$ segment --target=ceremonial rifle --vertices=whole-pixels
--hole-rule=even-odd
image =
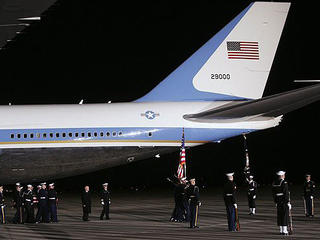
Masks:
[[[292,212],[290,207],[289,210],[289,235],[292,235],[293,233],[293,225]],[[289,194],[289,204],[291,202],[290,197],[290,191]]]
[[[238,208],[235,208],[235,214],[236,226],[236,230],[239,231],[240,231],[240,223],[239,219]]]

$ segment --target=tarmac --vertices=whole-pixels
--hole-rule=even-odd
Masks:
[[[125,239],[248,239],[320,239],[320,211],[316,211],[320,204],[319,199],[315,199],[315,218],[305,218],[304,209],[300,188],[296,190],[296,194],[292,194],[293,236],[282,236],[278,234],[279,229],[276,223],[276,212],[275,205],[272,200],[270,186],[259,190],[257,201],[257,214],[249,217],[247,202],[244,188],[238,198],[238,204],[241,230],[237,232],[228,232],[225,208],[220,189],[210,190],[202,190],[200,195],[202,204],[199,219],[199,229],[188,229],[188,223],[175,223],[168,221],[174,206],[173,193],[171,189],[165,190],[134,191],[113,193],[110,210],[110,220],[99,220],[101,208],[98,197],[94,195],[92,211],[89,222],[83,222],[80,194],[61,193],[58,209],[59,223],[22,224],[24,225],[10,223],[0,226],[0,239]],[[7,213],[8,220],[12,218],[15,210],[8,208]]]

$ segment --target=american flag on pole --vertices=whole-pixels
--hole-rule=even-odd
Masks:
[[[240,59],[255,60],[259,60],[259,46],[258,42],[250,41],[228,41],[227,44],[228,59]]]
[[[185,142],[184,133],[184,129],[183,127],[182,140],[180,154],[179,167],[178,165],[177,175],[178,179],[186,179],[186,159]]]

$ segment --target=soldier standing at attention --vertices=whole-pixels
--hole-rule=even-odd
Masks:
[[[250,174],[248,181],[248,191],[247,193],[248,197],[248,201],[249,211],[250,209],[249,215],[255,215],[256,206],[255,199],[256,201],[256,197],[257,183],[253,180],[253,176],[251,175]]]
[[[110,192],[108,190],[108,183],[104,183],[103,185],[102,183],[103,188],[100,195],[101,198],[102,210],[100,217],[100,220],[103,220],[105,214],[106,217],[106,221],[107,220],[111,219],[109,217],[110,196]]]
[[[49,184],[48,196],[49,210],[49,217],[48,217],[51,222],[58,222],[57,215],[57,201],[58,203],[57,193],[55,189],[54,183],[50,183],[52,184]]]
[[[1,213],[0,222],[1,224],[5,224],[6,222],[5,204],[5,201],[3,193],[3,187],[4,186],[0,185],[0,209]]]
[[[33,195],[33,186],[29,184],[28,186],[27,184],[27,190],[23,193],[24,205],[24,219],[26,223],[33,223],[35,222],[34,215]]]
[[[310,174],[306,174],[306,180],[304,183],[304,195],[305,207],[305,211],[306,217],[313,217],[314,215],[314,209],[313,200],[315,189],[315,183],[311,180],[311,176]]]
[[[194,178],[189,180],[190,184],[190,185],[187,189],[187,195],[189,200],[190,218],[190,228],[199,228],[197,225],[198,222],[199,206],[201,206],[201,203],[199,199],[199,188],[194,184],[196,183]]]
[[[46,183],[44,182],[45,183],[41,183],[41,189],[39,190],[38,197],[39,202],[38,207],[38,211],[36,219],[36,223],[39,223],[41,218],[41,222],[48,223],[48,193],[46,189]]]
[[[224,186],[224,195],[223,195],[226,208],[228,224],[228,230],[231,231],[236,231],[236,209],[237,207],[235,195],[236,190],[236,186],[233,180],[234,180],[234,176],[233,178],[234,173],[227,173],[226,175],[228,179]]]
[[[291,209],[291,205],[289,201],[289,193],[288,184],[285,180],[285,172],[283,171],[278,171],[276,174],[278,175],[278,179],[273,183],[272,188],[274,202],[276,203],[277,211],[277,223],[280,228],[280,234],[283,235],[288,235],[288,229],[287,227],[289,223],[289,210]]]
[[[22,191],[23,187],[19,184],[21,183],[16,183],[16,189],[14,193],[13,204],[16,209],[16,211],[15,215],[13,219],[13,223],[17,224],[18,223],[23,224],[23,196],[22,198],[23,193]]]
[[[91,195],[90,190],[88,185],[87,184],[84,188],[84,190],[81,195],[82,204],[83,210],[83,221],[89,221],[89,213],[91,213]]]

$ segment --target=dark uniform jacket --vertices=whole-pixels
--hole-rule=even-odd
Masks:
[[[226,184],[224,186],[224,196],[223,194],[225,205],[227,206],[232,205],[236,203],[236,199],[235,194],[236,190],[236,186],[234,182],[235,181],[232,181],[228,180]]]
[[[48,194],[47,190],[43,189],[40,189],[38,195],[38,199],[40,204],[42,204],[47,203],[48,199]]]
[[[33,191],[31,190],[26,190],[23,194],[23,200],[25,205],[33,205]]]
[[[314,196],[315,188],[315,184],[314,182],[310,180],[311,181],[305,181],[304,186],[304,197],[307,197]]]
[[[250,182],[249,180],[248,185],[248,196],[252,197],[256,195],[257,185],[258,184],[254,181],[252,181]]]
[[[199,196],[199,189],[198,187],[194,185],[190,185],[187,189],[186,192],[187,190],[187,195],[190,200],[190,204],[195,205],[199,204],[200,201]]]
[[[20,191],[15,190],[13,198],[15,208],[16,207],[21,207],[23,204],[23,199],[22,194],[23,194],[22,190]]]
[[[283,179],[279,179],[275,181],[272,186],[272,190],[274,202],[278,205],[284,205],[289,203],[289,196],[288,183]]]
[[[4,200],[5,202],[3,192],[0,192],[0,206],[3,206],[4,204]]]
[[[81,195],[82,202],[82,206],[89,212],[91,212],[91,195],[90,191],[86,192],[87,191],[83,191]]]
[[[49,204],[56,204],[57,198],[57,193],[55,189],[49,189],[48,192],[48,200]]]
[[[105,203],[103,204],[108,205],[110,201],[110,192],[107,190],[105,190],[103,189],[100,194],[101,202],[101,203]]]

